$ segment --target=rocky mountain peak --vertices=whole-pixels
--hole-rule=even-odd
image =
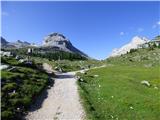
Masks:
[[[150,41],[147,39],[148,38],[138,36],[134,36],[136,37],[133,37],[131,42],[137,44],[139,44]]]
[[[52,33],[46,36],[44,39],[42,47],[46,47],[51,48],[57,50],[68,52],[77,53],[83,56],[88,57],[85,53],[81,52],[80,50],[73,46],[71,42],[62,34],[55,32],[57,33]]]
[[[44,38],[43,45],[48,46],[52,46],[56,44],[59,45],[57,44],[62,44],[69,41],[67,38],[66,40],[66,38],[63,34],[57,33],[52,33],[48,35]]]
[[[18,43],[24,43],[20,40],[15,41]]]
[[[126,44],[120,48],[118,49],[116,48],[115,50],[114,48],[111,54],[110,57],[121,56],[119,55],[125,54],[131,50],[132,49],[137,49],[139,45],[141,45],[149,41],[147,38],[143,37],[136,36],[132,38],[131,42],[130,42],[127,44]]]

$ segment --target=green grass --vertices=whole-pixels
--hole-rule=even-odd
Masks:
[[[156,120],[160,119],[159,110],[160,112],[160,74],[159,76],[160,71],[159,67],[154,67],[148,68],[136,66],[120,66],[116,65],[118,66],[111,66],[103,68],[91,70],[86,74],[88,75],[81,75],[82,79],[84,79],[84,81],[82,82],[78,82],[78,83],[80,87],[80,93],[81,97],[83,100],[83,104],[86,110],[87,116],[88,119],[103,120],[108,120],[112,119],[117,120]],[[141,80],[146,80],[150,82],[151,86],[152,87],[148,87],[146,86],[141,84]],[[93,75],[99,75],[99,77],[93,77]],[[153,88],[156,86],[158,89]]]
[[[71,71],[75,71],[88,68],[90,65],[91,68],[94,67],[103,65],[103,63],[97,60],[88,60],[74,61],[64,60],[60,60],[62,61],[54,61],[54,67],[57,66],[58,66],[65,72]]]
[[[22,64],[20,64],[13,58],[3,58],[3,59],[2,63],[7,63],[9,66],[13,66],[14,64],[15,69],[12,71],[2,70],[1,73],[1,113],[2,119],[7,120],[19,120],[23,114],[23,113],[27,111],[28,107],[35,101],[37,97],[41,92],[48,84],[48,76],[45,72],[40,70],[37,68],[35,63],[34,66],[30,66],[28,67]],[[17,110],[18,107],[21,110]]]

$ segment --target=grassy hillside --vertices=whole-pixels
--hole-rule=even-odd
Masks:
[[[128,65],[133,66],[131,65],[138,66],[155,66],[160,65],[160,61],[159,63],[160,57],[160,48],[141,48],[143,49],[132,50],[128,53],[120,56],[119,57],[115,57],[109,58],[105,61],[107,64],[122,65]]]
[[[140,49],[122,56],[107,59],[107,61],[103,61],[106,63],[107,67],[96,69],[89,70],[86,74],[78,73],[80,77],[79,82],[78,80],[80,94],[83,102],[84,107],[86,111],[88,119],[97,120],[156,120],[160,119],[159,110],[160,112],[160,63],[159,65],[160,57],[160,49],[155,48],[153,49]],[[140,83],[143,81],[147,81],[150,85]]]
[[[28,108],[36,99],[36,98],[40,93],[48,84],[48,76],[45,72],[38,68],[37,64],[32,63],[32,65],[27,65],[23,63],[20,63],[15,59],[11,57],[10,58],[6,57],[2,57],[2,64],[6,64],[9,65],[9,68],[1,71],[1,116],[3,120],[16,120],[21,119],[21,116],[25,113]]]

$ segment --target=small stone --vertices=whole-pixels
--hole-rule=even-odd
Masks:
[[[83,82],[84,81],[81,77],[80,80],[81,81]]]
[[[13,90],[13,93],[16,93],[16,90]]]
[[[19,62],[22,63],[26,61],[24,59],[20,59]]]
[[[150,87],[150,83],[148,81],[144,80],[140,82],[142,83],[140,84],[146,85],[146,86]]]

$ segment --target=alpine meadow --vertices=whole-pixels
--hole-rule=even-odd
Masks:
[[[1,119],[4,120],[160,120],[160,28],[160,10],[160,1],[68,1],[56,1],[52,0],[48,1],[2,1],[1,3],[1,49],[0,53],[1,57],[1,62],[0,66],[1,74]]]

